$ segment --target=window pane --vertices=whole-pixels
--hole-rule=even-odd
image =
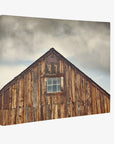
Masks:
[[[58,84],[60,84],[60,78],[58,78]]]
[[[57,79],[55,79],[57,78],[53,79],[53,84],[57,84]]]
[[[52,82],[51,78],[48,78],[48,84],[52,84]]]
[[[53,85],[53,92],[57,92],[57,85]]]
[[[47,81],[47,91],[48,93],[61,92],[61,78],[48,78]]]
[[[60,93],[61,89],[60,85],[58,85],[58,86],[58,90]]]
[[[48,86],[47,89],[48,92],[52,92],[52,86]]]

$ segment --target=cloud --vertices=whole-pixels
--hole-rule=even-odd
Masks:
[[[16,66],[0,66],[0,89],[6,84],[10,81],[15,77],[27,67],[23,65],[18,65]]]
[[[31,63],[37,59],[50,49],[52,47],[53,47],[71,61],[75,65],[81,67],[83,71],[84,70],[89,69],[87,70],[101,71],[103,75],[106,72],[109,76],[110,74],[110,24],[105,22],[97,22],[79,21],[65,20],[49,19],[33,18],[29,18],[9,16],[1,16],[0,19],[0,65],[10,66],[13,65],[18,66],[16,65],[26,64],[31,62]]]

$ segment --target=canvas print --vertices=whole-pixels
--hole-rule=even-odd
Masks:
[[[9,125],[25,123],[38,121],[72,117],[96,114],[109,113],[110,111],[110,22],[94,22],[90,21],[68,20],[55,19],[12,16],[1,16],[0,18],[0,125]]]

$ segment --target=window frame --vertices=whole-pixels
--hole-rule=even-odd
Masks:
[[[61,77],[48,77],[47,80],[46,88],[47,94],[52,93],[50,94],[55,93],[53,94],[57,93],[61,93],[62,92],[61,87]],[[51,88],[50,92],[49,89],[47,88],[51,87]],[[56,88],[56,90],[54,90],[54,85]],[[52,83],[49,83],[49,79],[50,81]],[[55,84],[54,82],[55,80]]]

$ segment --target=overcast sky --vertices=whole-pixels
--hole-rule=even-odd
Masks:
[[[65,57],[69,60],[77,67],[91,78],[96,82],[103,88],[110,93],[110,24],[106,22],[92,22],[82,21],[60,20],[53,19],[31,18],[18,17],[6,16],[1,16],[0,19],[0,89],[7,83],[21,72],[51,48],[53,47]]]

